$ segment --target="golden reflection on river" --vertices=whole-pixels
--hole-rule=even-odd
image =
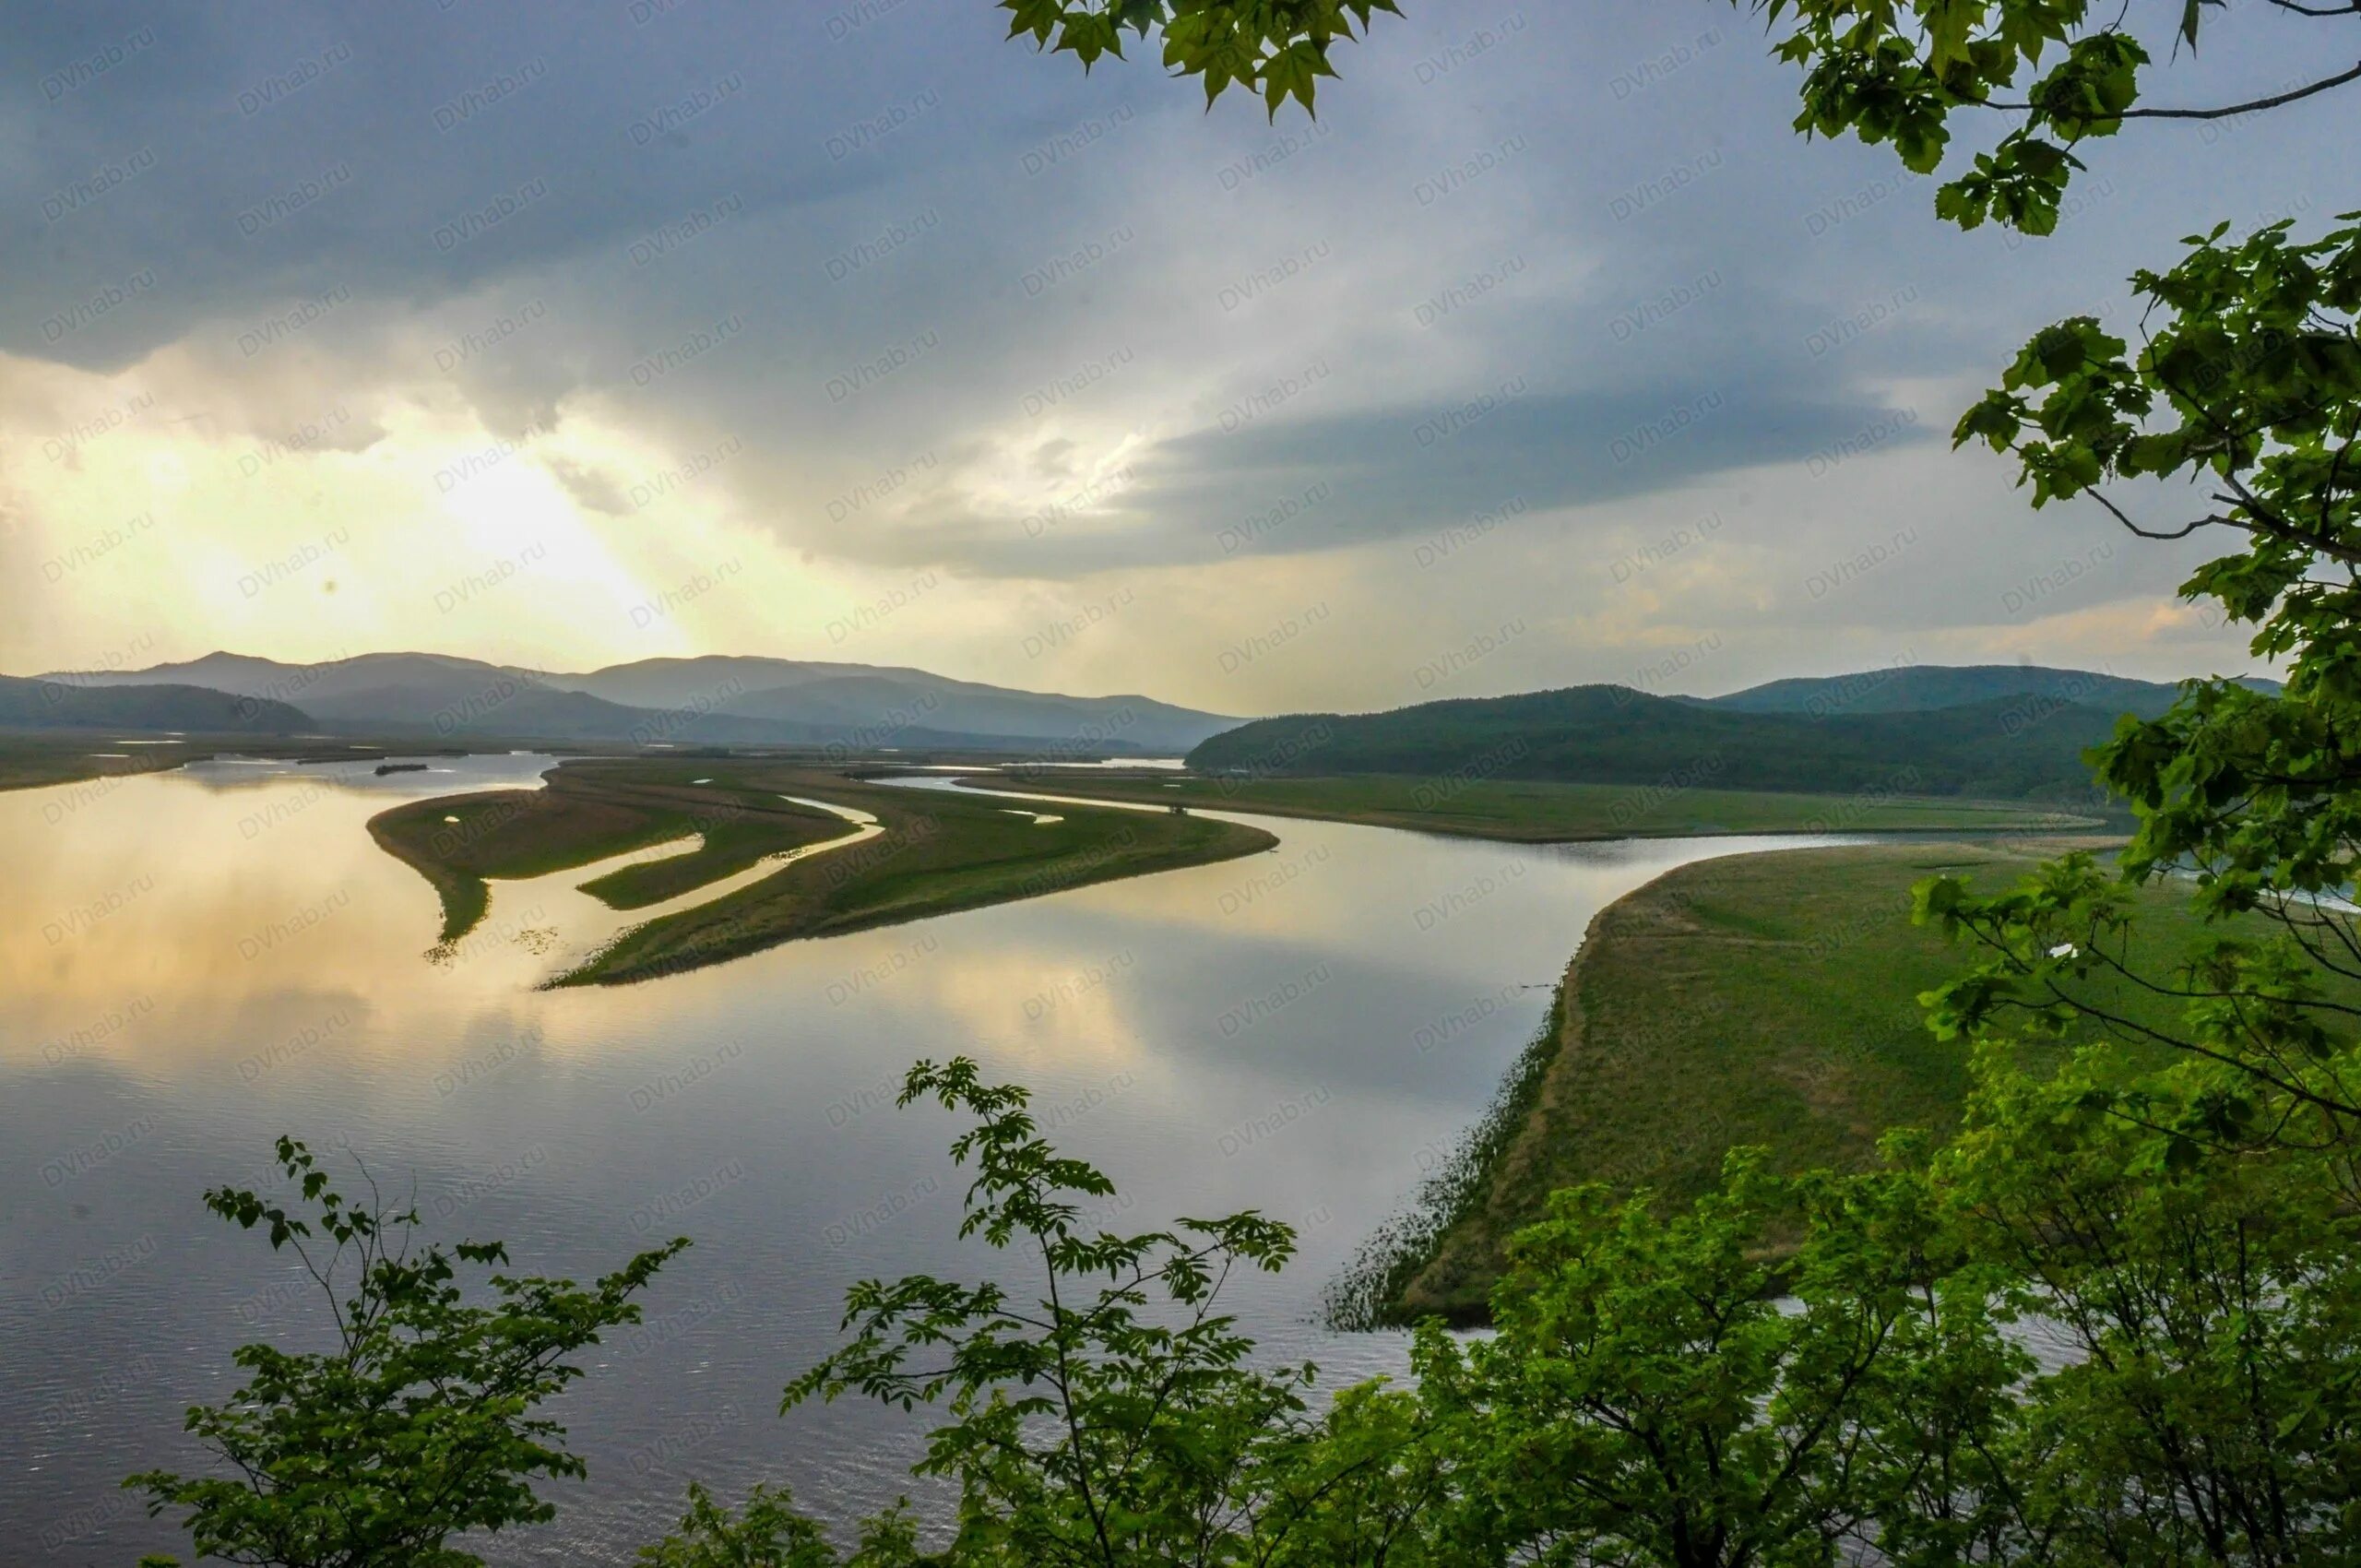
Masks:
[[[57,1540],[28,1562],[123,1562],[184,1545],[115,1484],[132,1469],[191,1463],[179,1411],[226,1393],[239,1342],[313,1343],[325,1323],[283,1258],[201,1212],[206,1186],[260,1182],[279,1134],[349,1149],[396,1191],[412,1191],[434,1237],[504,1237],[523,1269],[589,1277],[661,1236],[694,1238],[647,1301],[653,1331],[609,1346],[564,1408],[593,1479],[559,1490],[560,1524],[493,1551],[496,1562],[622,1561],[674,1518],[690,1475],[731,1496],[756,1479],[789,1480],[805,1503],[843,1518],[905,1493],[923,1420],[848,1406],[773,1419],[780,1385],[832,1343],[842,1290],[858,1277],[922,1270],[971,1277],[992,1265],[956,1236],[962,1180],[943,1153],[953,1126],[937,1110],[891,1104],[912,1060],[972,1054],[992,1077],[1028,1084],[1049,1135],[1118,1181],[1124,1229],[1255,1206],[1302,1228],[1297,1265],[1244,1284],[1234,1307],[1275,1356],[1311,1357],[1342,1379],[1399,1367],[1397,1338],[1330,1336],[1313,1322],[1320,1290],[1472,1124],[1546,1011],[1551,986],[1598,907],[1676,863],[1750,847],[1738,839],[1535,849],[1279,819],[1274,852],[771,951],[630,988],[534,989],[629,921],[576,891],[589,871],[495,885],[484,928],[444,952],[431,888],[369,839],[367,818],[405,798],[534,783],[549,757],[433,758],[432,773],[219,765],[0,798],[0,1515],[13,1538]]]

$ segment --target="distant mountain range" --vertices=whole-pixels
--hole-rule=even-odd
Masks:
[[[200,701],[184,709],[157,697],[158,728],[334,733],[460,742],[489,738],[652,744],[841,744],[868,749],[967,748],[1034,752],[1061,749],[1134,755],[1179,754],[1240,720],[1135,696],[1074,697],[952,680],[913,669],[736,657],[653,659],[577,674],[530,670],[433,654],[374,653],[316,665],[217,652],[196,659],[137,671],[55,673],[24,684],[82,693],[201,688],[251,710],[253,717],[231,726]],[[81,727],[77,719],[44,715],[37,698],[21,711],[0,708],[0,722],[23,727]]]
[[[1453,699],[1368,715],[1309,714],[1253,721],[1209,739],[1187,756],[1194,769],[1264,777],[1364,773],[1798,791],[1860,791],[2068,801],[2089,800],[2094,789],[2083,753],[2108,738],[2122,712],[2160,713],[2175,695],[2175,687],[2086,672],[2014,667],[1892,669],[1824,680],[1783,681],[1718,699],[1655,696],[1622,686],[1594,685],[1489,699]]]
[[[1135,756],[1182,754],[1198,768],[1270,774],[1387,772],[1657,785],[1671,780],[1728,788],[1809,790],[1882,790],[2059,800],[2088,798],[2091,781],[2082,753],[2108,736],[2119,713],[2157,714],[2172,703],[2175,687],[2095,672],[2028,666],[1903,666],[1834,677],[1777,681],[1717,698],[1653,695],[1619,686],[1586,686],[1496,698],[1440,701],[1374,715],[1302,715],[1247,721],[1133,696],[1079,698],[948,679],[916,669],[725,656],[647,660],[580,673],[537,671],[441,655],[388,652],[308,665],[220,653],[135,671],[65,672],[28,681],[0,677],[0,728],[335,735],[465,744],[502,742],[662,745],[829,745],[866,751],[962,750]]]

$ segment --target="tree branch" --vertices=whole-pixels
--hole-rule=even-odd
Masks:
[[[2118,118],[2134,118],[2207,121],[2234,117],[2284,106],[2361,79],[2361,62],[2348,70],[2290,91],[2242,103],[2213,109],[2157,109],[2126,108]]]

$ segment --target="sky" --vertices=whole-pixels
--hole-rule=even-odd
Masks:
[[[1091,72],[1014,41],[987,0],[352,0],[256,7],[84,4],[8,9],[0,42],[0,671],[136,668],[220,648],[300,660],[408,647],[561,670],[707,651],[907,665],[1040,691],[1145,694],[1227,714],[1377,707],[1595,682],[1692,694],[1889,664],[2034,660],[2153,678],[2254,668],[2242,638],[2172,592],[2207,549],[2137,542],[2090,506],[2029,510],[2004,458],[1949,444],[1951,424],[2038,326],[2087,311],[2129,327],[2127,276],[2217,220],[2318,226],[2349,205],[2351,102],[2331,96],[2249,124],[2153,127],[2094,150],[2057,237],[1958,232],[1886,149],[1794,135],[1796,77],[1745,14],[1710,0],[1615,6],[1429,0],[1340,50],[1316,122],[1166,78],[1152,46]],[[2303,23],[2255,6],[2211,24],[2203,55],[2151,82],[2159,102],[2276,89],[2305,66]]]

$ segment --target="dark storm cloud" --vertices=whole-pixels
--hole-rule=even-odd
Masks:
[[[981,14],[901,30],[893,74],[849,71],[837,8],[623,0],[558,6],[345,2],[279,8],[96,4],[22,9],[9,20],[23,144],[0,189],[0,241],[11,258],[0,347],[81,364],[118,363],[171,339],[199,316],[262,312],[287,294],[346,288],[369,295],[427,301],[525,267],[637,240],[719,199],[749,216],[841,196],[892,177],[882,146],[915,113],[1022,125],[1036,118],[990,92],[995,31]],[[153,279],[94,313],[111,285],[148,273]]]

